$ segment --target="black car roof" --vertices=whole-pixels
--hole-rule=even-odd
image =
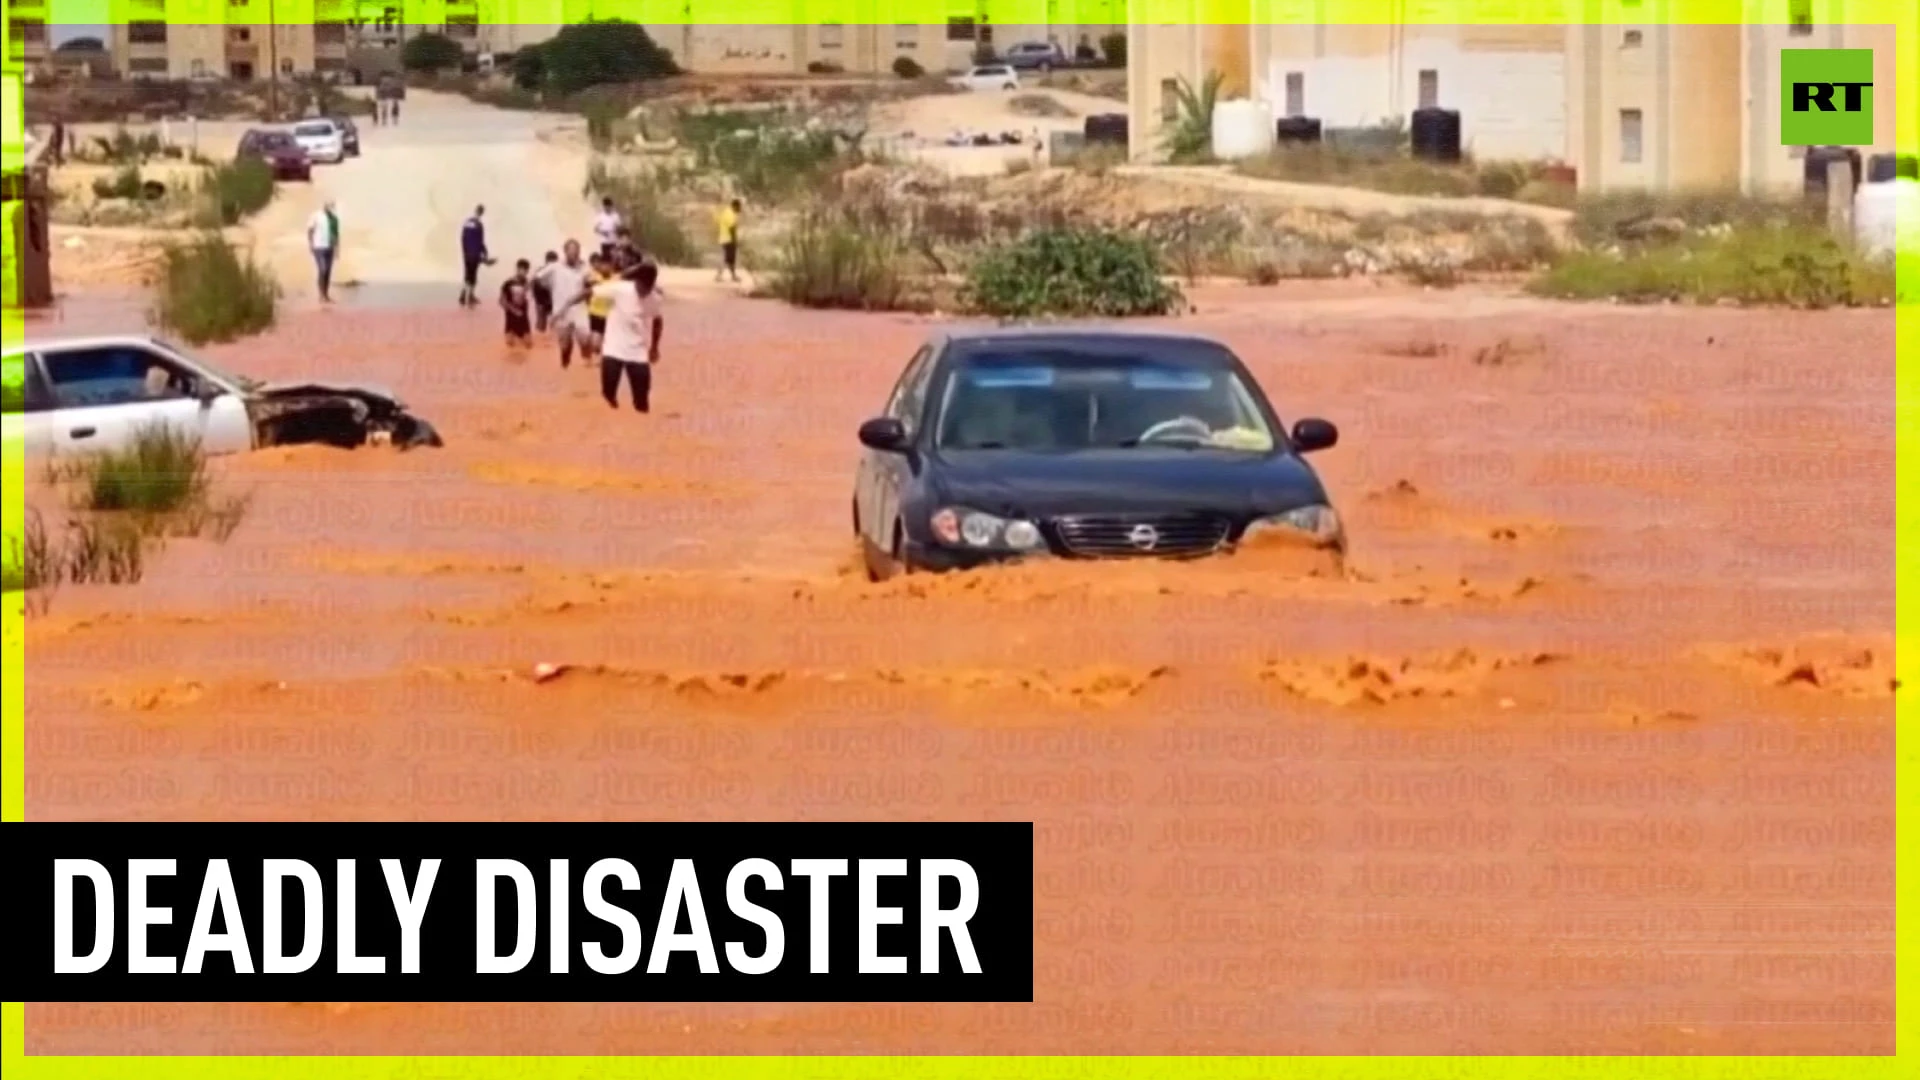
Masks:
[[[956,345],[1001,341],[1038,341],[1063,345],[1077,343],[1110,345],[1130,342],[1149,343],[1207,345],[1225,349],[1224,345],[1214,338],[1191,332],[1150,329],[1121,329],[1099,326],[1000,326],[941,331],[932,337],[935,342]]]

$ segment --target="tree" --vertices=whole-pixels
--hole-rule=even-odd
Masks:
[[[544,49],[540,44],[524,48],[514,56],[511,67],[511,72],[515,84],[520,90],[537,91],[546,83],[547,71]]]
[[[656,43],[642,26],[622,20],[604,20],[568,25],[540,48],[540,63],[543,70],[544,89],[567,96],[598,85],[657,79],[680,73],[670,53]],[[516,80],[522,75],[516,66]]]
[[[406,70],[414,72],[434,72],[446,70],[458,70],[466,57],[461,46],[449,37],[439,34],[427,33],[409,39],[402,48],[401,63]]]
[[[1163,134],[1163,147],[1171,163],[1188,164],[1209,160],[1212,153],[1212,122],[1224,83],[1224,76],[1216,71],[1207,73],[1198,89],[1182,77],[1171,89],[1175,107],[1175,119]]]

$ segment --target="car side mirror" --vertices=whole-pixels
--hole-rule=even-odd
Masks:
[[[1304,454],[1315,452],[1333,447],[1338,441],[1338,431],[1335,425],[1323,419],[1315,418],[1304,418],[1296,423],[1292,431],[1291,440],[1297,453]]]
[[[877,451],[895,453],[904,452],[908,446],[907,432],[901,420],[890,417],[869,419],[860,426],[858,436],[864,446]]]

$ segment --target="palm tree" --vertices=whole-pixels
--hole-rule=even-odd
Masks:
[[[1175,108],[1174,119],[1163,135],[1163,147],[1170,161],[1177,163],[1192,163],[1206,160],[1211,157],[1213,116],[1224,82],[1224,74],[1216,71],[1207,74],[1197,89],[1183,77],[1172,89]]]

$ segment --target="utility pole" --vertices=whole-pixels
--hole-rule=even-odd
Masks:
[[[269,112],[271,123],[280,121],[279,98],[279,70],[277,50],[278,32],[276,0],[269,0],[269,63],[270,67]]]

